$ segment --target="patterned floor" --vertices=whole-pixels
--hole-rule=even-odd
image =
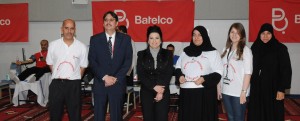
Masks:
[[[42,107],[35,103],[31,103],[22,105],[17,107],[12,106],[12,104],[9,104],[9,98],[5,98],[0,100],[0,121],[49,121],[49,113],[47,108],[46,107]],[[300,121],[300,99],[298,98],[288,98],[286,99],[285,100],[285,105],[286,121]],[[83,97],[83,102],[84,104],[82,108],[82,112],[81,116],[83,121],[93,121],[94,116],[93,111],[93,109],[90,103],[91,102],[91,98],[92,97],[88,96],[87,97]],[[141,121],[143,120],[142,116],[141,107],[138,105],[136,110],[131,107],[131,110],[129,114],[125,116],[125,117],[124,121]],[[177,108],[176,106],[172,106],[170,109],[169,116],[169,121],[177,121]],[[222,121],[226,121],[226,115],[221,102],[220,104],[219,102],[219,112],[220,112],[219,116],[219,120]],[[171,100],[172,105],[177,105],[177,101],[175,97],[174,100]],[[68,121],[68,116],[66,112],[65,112],[63,120]],[[109,115],[107,115],[107,121],[109,121]],[[4,90],[4,94],[5,96],[5,92]],[[34,97],[31,99],[35,99]]]

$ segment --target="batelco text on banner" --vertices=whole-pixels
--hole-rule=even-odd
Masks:
[[[0,42],[28,42],[28,3],[22,3],[20,4],[0,4]]]
[[[93,35],[104,31],[103,28],[103,16],[105,12],[110,11],[114,11],[118,15],[119,19],[119,25],[126,25],[128,29],[128,33],[134,41],[139,42],[145,42],[146,38],[146,32],[147,28],[151,25],[157,25],[161,27],[163,33],[164,41],[190,42],[191,38],[191,31],[194,26],[194,2],[191,0],[187,0],[183,1],[125,1],[127,2],[121,1],[114,2],[104,1],[96,1],[92,2],[93,31]]]

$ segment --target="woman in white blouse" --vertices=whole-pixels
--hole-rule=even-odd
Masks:
[[[192,34],[192,40],[189,46],[185,48],[183,52],[180,56],[177,62],[176,67],[176,77],[179,78],[180,86],[179,106],[178,119],[180,121],[218,121],[217,100],[217,85],[220,81],[223,69],[221,60],[220,55],[216,50],[211,44],[206,28],[202,26],[198,26],[193,29]]]
[[[220,99],[222,98],[224,103],[225,109],[227,113],[228,119],[230,121],[245,121],[245,115],[247,98],[249,95],[249,83],[253,68],[252,67],[252,54],[251,50],[246,45],[246,36],[244,26],[240,23],[235,23],[231,25],[231,26],[228,32],[228,36],[225,49],[223,51],[222,55],[221,55],[224,68],[222,80],[219,86],[221,86],[220,91],[218,91],[219,95],[218,98]]]

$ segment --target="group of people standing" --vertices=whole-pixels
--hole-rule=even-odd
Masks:
[[[267,23],[263,24],[254,43],[251,48],[246,46],[246,33],[242,23],[233,23],[229,29],[225,48],[221,54],[213,47],[205,27],[201,26],[196,26],[192,31],[192,33],[190,45],[184,48],[175,66],[175,70],[171,70],[173,61],[171,53],[162,48],[163,40],[162,34],[160,28],[156,25],[148,27],[147,34],[147,49],[138,52],[137,73],[141,82],[141,97],[143,116],[143,121],[167,121],[169,100],[170,95],[169,84],[173,71],[175,71],[176,77],[180,84],[179,106],[178,117],[178,121],[218,121],[217,100],[222,98],[229,121],[243,121],[247,119],[249,121],[284,121],[284,99],[285,89],[289,89],[291,85],[291,77],[292,73],[291,64],[287,47],[281,43],[275,38],[272,25]],[[248,117],[245,117],[247,104],[248,102]]]
[[[75,38],[76,34],[76,26],[75,21],[71,19],[67,19],[63,21],[61,29],[61,38],[57,40],[50,42],[46,61],[50,68],[52,73],[52,82],[49,88],[49,101],[50,121],[58,121],[62,120],[65,105],[68,113],[69,120],[74,121],[81,121],[81,79],[83,76],[85,70],[89,65],[89,71],[93,72],[94,78],[93,90],[94,104],[94,121],[105,121],[105,114],[109,103],[110,116],[112,121],[122,121],[122,112],[124,96],[126,91],[126,77],[127,73],[131,72],[132,58],[133,53],[132,51],[131,38],[126,34],[115,31],[118,24],[118,17],[113,11],[107,11],[103,17],[103,26],[105,31],[91,37],[89,51],[88,50],[87,46]]]
[[[272,25],[267,23],[262,25],[256,40],[250,49],[246,44],[246,33],[242,23],[233,23],[229,29],[226,45],[221,55],[212,45],[206,28],[202,26],[196,26],[191,33],[191,40],[190,45],[184,48],[175,65],[175,71],[173,65],[173,53],[163,48],[163,34],[160,27],[156,25],[148,26],[146,39],[147,49],[137,52],[137,71],[138,77],[141,82],[141,102],[144,121],[168,121],[170,91],[169,86],[171,78],[174,72],[180,86],[178,121],[218,121],[218,109],[217,99],[223,100],[229,121],[245,121],[246,105],[249,101],[248,110],[248,121],[284,121],[284,106],[283,102],[285,90],[290,88],[292,70],[287,47],[281,43],[275,38]],[[50,119],[54,121],[62,120],[65,103],[70,121],[77,121],[81,120],[81,101],[80,97],[81,91],[80,82],[86,67],[88,67],[94,75],[93,93],[94,101],[94,109],[95,121],[104,121],[108,103],[110,111],[110,117],[112,121],[121,121],[124,96],[126,91],[126,75],[132,66],[132,51],[131,37],[125,34],[116,31],[118,24],[118,17],[113,11],[107,11],[103,17],[103,26],[105,31],[91,37],[89,52],[85,45],[75,38],[76,32],[76,26],[75,21],[71,19],[67,19],[63,21],[61,29],[62,36],[60,39],[50,42],[46,60],[47,65],[49,65],[52,75],[53,80],[49,88],[49,101]]]

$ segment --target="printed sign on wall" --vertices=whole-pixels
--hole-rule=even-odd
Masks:
[[[22,3],[20,4],[0,4],[0,42],[28,42],[28,3]]]
[[[118,25],[125,25],[128,29],[128,33],[134,41],[139,42],[146,42],[146,31],[149,26],[153,25],[157,25],[161,27],[164,41],[190,42],[192,30],[194,26],[194,2],[191,0],[187,0],[183,1],[124,1],[113,2],[105,1],[99,2],[96,1],[92,2],[93,29],[93,35],[104,31],[103,26],[103,15],[108,11],[114,11],[118,15],[119,21]]]
[[[249,39],[251,42],[255,41],[258,35],[257,35],[261,25],[265,23],[269,23],[273,25],[275,35],[278,40],[282,42],[299,43],[300,41],[300,1],[298,0],[249,0],[249,23],[250,35]]]

